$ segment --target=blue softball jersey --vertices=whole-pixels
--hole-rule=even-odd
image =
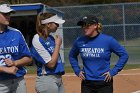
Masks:
[[[0,66],[6,66],[6,64],[5,64],[3,59],[8,58],[12,58],[10,59],[14,61],[20,59],[23,57],[27,56],[31,56],[31,54],[27,45],[23,36],[20,31],[11,27],[7,27],[5,31],[2,33],[0,33]],[[6,73],[0,72],[0,80],[9,79],[20,77],[25,75],[27,71],[26,70],[24,67],[18,67],[18,71],[17,71],[16,75],[14,75]]]
[[[35,63],[37,67],[37,74],[38,76],[47,75],[51,75],[55,74],[62,75],[64,74],[64,68],[60,55],[59,56],[56,64],[54,68],[52,69],[51,69],[46,66],[45,66],[51,59],[51,57],[53,53],[55,46],[55,42],[54,38],[50,35],[48,36],[47,40],[45,40],[42,38],[38,36],[40,35],[36,34],[33,39],[32,41],[32,45],[31,52],[34,59]]]
[[[116,75],[118,72],[122,70],[128,59],[128,55],[126,51],[113,37],[100,33],[97,37],[93,38],[90,38],[86,36],[83,36],[77,39],[74,44],[72,48],[69,53],[69,59],[73,69],[76,75],[78,76],[81,70],[78,64],[78,60],[77,56],[80,54],[83,63],[83,67],[82,71],[86,72],[84,73],[86,80],[104,80],[105,76],[103,76],[104,73],[109,71],[111,75],[112,76]],[[116,54],[119,58],[118,61],[114,67],[115,68],[110,69],[110,62],[111,54],[112,52]]]

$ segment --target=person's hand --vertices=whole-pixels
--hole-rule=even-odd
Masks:
[[[62,38],[58,35],[56,35],[55,42],[56,45],[61,46],[62,42]]]
[[[9,58],[5,59],[4,60],[5,64],[8,66],[15,66],[15,62],[14,62]]]
[[[79,76],[80,80],[85,80],[84,72],[82,71],[80,71]]]
[[[4,67],[3,70],[5,73],[14,74],[15,75],[18,69],[17,67],[13,66],[11,67]]]
[[[112,77],[109,72],[104,73],[102,76],[106,76],[105,77],[104,81],[106,82],[110,82],[112,79]]]

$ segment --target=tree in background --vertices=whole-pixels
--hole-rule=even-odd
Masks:
[[[49,6],[55,7],[62,6],[66,6],[81,5],[89,5],[93,4],[91,5],[96,4],[103,4],[118,3],[133,2],[140,2],[140,0],[1,0],[0,3],[3,2],[7,2],[11,4],[18,4],[33,3],[43,3]]]
[[[19,4],[20,2],[20,0],[1,0],[0,3],[1,4],[7,3],[12,4]]]

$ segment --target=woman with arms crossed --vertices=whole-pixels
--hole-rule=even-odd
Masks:
[[[0,93],[27,93],[26,91],[26,87],[25,83],[24,76],[26,73],[26,69],[22,66],[24,66],[31,63],[32,60],[30,52],[28,47],[25,41],[23,36],[19,30],[9,27],[10,15],[14,10],[10,8],[11,7],[7,4],[3,4],[1,5],[0,6]]]
[[[53,13],[49,13],[45,12],[47,13],[42,13],[38,14],[37,19],[36,26],[37,34],[33,37],[32,44],[33,46],[31,50],[32,52],[33,57],[35,61],[37,68],[37,77],[38,75],[36,82],[36,89],[37,93],[64,93],[64,89],[62,81],[62,76],[64,73],[64,69],[62,61],[59,53],[62,40],[60,36],[56,35],[56,37],[51,36],[50,33],[52,33],[56,32],[56,31],[59,26],[59,24],[62,24],[66,21],[64,20],[63,20],[57,15]]]
[[[90,15],[83,17],[77,24],[77,25],[82,27],[84,32],[84,36],[81,37],[76,40],[71,49],[69,55],[69,59],[73,69],[76,75],[82,80],[81,87],[81,93],[113,93],[113,76],[115,76],[118,72],[122,70],[128,59],[128,55],[126,51],[113,37],[100,33],[101,27],[100,23],[98,23],[98,21],[97,17],[92,15]],[[119,59],[117,63],[114,67],[115,68],[110,69],[110,60],[111,54],[112,52],[119,56]],[[79,53],[81,57],[83,64],[83,69],[81,70],[78,64],[78,60],[77,57]]]

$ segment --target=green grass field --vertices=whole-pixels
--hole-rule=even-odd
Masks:
[[[136,38],[138,39],[129,40],[125,43],[127,43],[127,47],[126,45],[125,47],[129,55],[129,58],[128,63],[130,64],[125,64],[127,65],[123,68],[126,69],[135,69],[140,68],[140,62],[139,64],[140,60],[140,38]],[[69,63],[68,56],[68,55],[70,48],[66,48],[62,51],[64,51],[64,54],[65,58],[64,58],[66,63],[65,68],[66,73],[73,73],[73,71]],[[36,67],[34,66],[28,66],[26,67],[28,71],[28,74],[35,74],[36,72]],[[116,63],[118,59],[118,57],[114,54],[112,54],[111,62],[112,62]],[[114,65],[111,65],[111,69],[113,66]],[[121,44],[123,41],[120,41]]]
[[[124,70],[129,69],[140,69],[140,64],[127,64],[124,68]],[[26,66],[27,70],[28,70],[28,74],[36,74],[36,67],[34,66]],[[73,73],[73,71],[71,67],[72,66],[66,66],[65,68],[65,72],[68,73]],[[113,66],[115,65],[111,65],[111,69]]]

